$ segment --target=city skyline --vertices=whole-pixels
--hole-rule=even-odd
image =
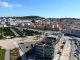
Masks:
[[[26,0],[19,0],[21,1],[17,0],[18,1],[14,0],[15,1],[7,0],[0,0],[0,17],[9,16],[31,16],[29,15],[35,16],[39,16],[49,18],[49,17],[54,18],[63,18],[67,17],[74,18],[80,18],[79,16],[80,14],[79,15],[80,10],[79,6],[80,6],[79,2],[80,2],[79,0],[75,1],[77,0],[64,0],[66,1],[62,0],[46,0],[48,1],[44,0],[30,0],[24,1]]]

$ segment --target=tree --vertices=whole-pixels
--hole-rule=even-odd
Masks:
[[[0,51],[2,49],[1,45],[0,47]]]
[[[33,23],[35,23],[35,20],[30,21]]]
[[[46,33],[45,36],[48,36],[48,33]]]
[[[4,38],[4,34],[3,29],[2,27],[0,38]]]
[[[40,39],[41,35],[37,35],[36,37],[38,38],[36,39]]]

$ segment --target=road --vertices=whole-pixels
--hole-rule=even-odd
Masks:
[[[71,50],[72,48],[71,55],[71,60],[78,60],[77,57],[73,56],[75,55],[73,54],[77,52],[75,51],[77,48],[77,47],[74,42],[73,40],[72,42],[72,46]]]
[[[12,28],[10,28],[15,35],[18,36],[19,36],[19,34],[15,32]]]
[[[75,55],[73,54],[77,52],[74,50],[78,49],[74,42],[75,41],[70,42],[72,43],[71,52],[71,56],[70,60],[78,60],[77,57],[73,56]],[[75,38],[79,39],[77,37],[69,36],[64,36],[64,39],[68,40],[67,39],[69,40],[70,39],[77,39]]]

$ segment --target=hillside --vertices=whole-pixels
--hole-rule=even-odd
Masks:
[[[35,16],[26,16],[18,17],[14,16],[16,17],[12,17],[14,20],[14,18],[17,19],[43,19],[45,17]],[[0,17],[1,18],[9,18],[11,17]]]

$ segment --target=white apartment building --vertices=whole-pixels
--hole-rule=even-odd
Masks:
[[[0,24],[5,24],[5,21],[0,21]]]
[[[9,21],[5,23],[8,25],[13,25],[15,26],[19,23],[17,21]]]
[[[78,28],[74,28],[76,29],[66,29],[62,31],[65,35],[71,35],[75,36],[80,37],[80,29]]]
[[[2,21],[6,21],[6,18],[3,18]]]

